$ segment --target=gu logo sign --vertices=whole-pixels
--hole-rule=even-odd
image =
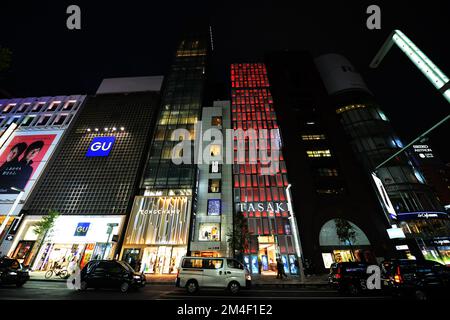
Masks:
[[[104,157],[108,156],[110,152],[115,141],[115,137],[95,137],[92,141],[86,154],[86,157]]]
[[[90,223],[86,222],[81,222],[80,224],[79,222],[76,228],[74,236],[86,236],[87,233],[89,229],[90,225]]]

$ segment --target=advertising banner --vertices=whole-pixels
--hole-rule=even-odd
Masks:
[[[43,131],[38,134],[35,132],[20,132],[15,134],[8,140],[0,151],[0,200],[5,200],[14,201],[20,190],[26,191],[21,199],[25,200],[34,183],[38,178],[60,137],[63,131]]]

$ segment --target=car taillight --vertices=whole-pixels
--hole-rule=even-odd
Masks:
[[[397,266],[396,273],[394,277],[394,282],[397,283],[402,283],[403,281],[403,279],[401,273],[400,266]]]
[[[177,269],[177,279],[179,277],[180,271],[181,270]]]

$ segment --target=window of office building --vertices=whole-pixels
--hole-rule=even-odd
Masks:
[[[55,111],[57,109],[61,102],[59,101],[55,102],[51,103],[51,104],[47,109],[47,111]]]
[[[67,118],[67,114],[60,114],[62,115],[58,115],[55,119],[53,123],[53,125],[58,125],[56,126],[62,125]]]
[[[318,168],[317,171],[318,175],[324,177],[333,177],[338,176],[338,170],[334,168]]]
[[[221,146],[219,145],[212,145],[210,148],[210,152],[211,156],[220,156],[221,154]]]
[[[212,117],[211,124],[213,126],[222,126],[222,117],[220,116],[214,116],[216,117]]]
[[[17,113],[22,113],[26,112],[28,108],[30,105],[30,103],[26,103],[22,104],[17,110]]]
[[[43,107],[46,104],[43,102],[39,102],[41,103],[38,103],[33,107],[32,112],[40,112]]]
[[[345,189],[343,188],[318,188],[320,189],[316,189],[316,192],[321,195],[341,195],[345,193]]]
[[[216,216],[221,214],[221,199],[208,199],[208,215],[216,215]]]
[[[211,161],[211,163],[209,167],[209,173],[220,173],[221,171],[221,169],[222,165],[218,163],[220,162],[218,161]]]
[[[325,135],[323,134],[315,134],[313,135],[302,135],[302,140],[306,141],[317,140],[323,140],[325,139]]]
[[[10,119],[9,124],[13,124],[13,123],[17,124],[19,122],[20,118],[21,117],[14,117]]]
[[[64,105],[63,109],[64,111],[68,111],[72,110],[75,105],[76,101],[69,101]]]
[[[48,122],[51,117],[50,115],[45,115],[41,116],[41,117],[36,124],[38,126],[45,126]]]
[[[15,104],[9,104],[3,109],[3,113],[8,113],[17,105]]]
[[[326,150],[310,150],[306,151],[308,157],[311,158],[332,157],[331,156],[331,151],[328,149],[324,149]]]
[[[211,193],[220,193],[221,191],[221,180],[219,179],[209,179],[208,188],[208,192]]]
[[[29,116],[25,117],[21,124],[21,126],[25,127],[30,125],[35,118],[35,116]]]

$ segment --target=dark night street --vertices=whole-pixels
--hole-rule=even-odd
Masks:
[[[25,284],[23,288],[7,287],[0,287],[0,299],[6,297],[12,300],[18,299],[22,300],[96,300],[192,300],[218,300],[223,299],[244,300],[248,299],[269,300],[279,300],[338,299],[370,300],[389,299],[389,297],[378,294],[353,297],[338,294],[336,290],[324,288],[289,288],[283,289],[263,288],[244,290],[237,296],[231,296],[223,290],[204,289],[193,295],[188,295],[184,289],[180,289],[170,285],[148,285],[140,290],[132,291],[128,293],[122,293],[117,290],[90,290],[83,292],[67,289],[65,283],[49,281],[31,281]]]

